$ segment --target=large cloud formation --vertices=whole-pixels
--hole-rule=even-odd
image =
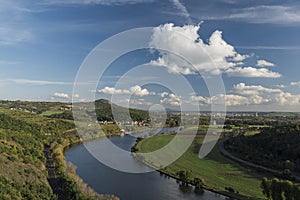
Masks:
[[[254,105],[276,105],[291,106],[300,105],[300,95],[295,95],[277,88],[271,88],[265,87],[261,85],[247,85],[244,83],[240,83],[233,86],[233,90],[229,94],[223,95],[225,94],[216,95],[211,97],[193,96],[189,97],[191,101],[197,101],[205,105],[205,104],[209,105],[213,103],[216,104],[221,103],[225,101],[227,106],[231,106]]]
[[[115,94],[118,95],[126,94],[128,95],[132,94],[140,97],[149,95],[150,93],[146,88],[142,89],[140,86],[136,85],[134,86],[133,86],[128,89],[117,89],[113,87],[106,87],[102,89],[98,90],[99,93],[115,95]]]
[[[186,75],[198,73],[198,71],[213,74],[219,74],[226,73],[231,76],[250,77],[254,77],[277,78],[281,76],[280,74],[265,68],[246,67],[242,67],[244,64],[244,60],[250,56],[246,55],[242,55],[237,52],[234,47],[225,41],[222,36],[222,32],[218,30],[214,31],[206,43],[203,41],[198,33],[201,25],[192,25],[176,26],[172,23],[168,23],[154,28],[152,38],[150,42],[150,46],[158,50],[160,54],[159,58],[151,61],[151,64],[159,66],[163,66],[168,68],[169,72],[176,73],[181,73]],[[166,53],[163,49],[171,50],[171,53]]]

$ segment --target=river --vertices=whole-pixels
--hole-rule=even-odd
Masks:
[[[110,168],[101,163],[97,160],[88,152],[83,144],[80,144],[69,149],[65,154],[67,162],[72,162],[77,168],[77,174],[90,186],[97,192],[103,194],[114,194],[122,200],[179,200],[185,199],[190,200],[215,200],[226,199],[224,196],[205,190],[203,194],[195,194],[192,188],[188,191],[182,191],[175,179],[167,177],[156,171],[142,174],[134,174],[121,172]],[[121,148],[129,151],[134,144],[136,138],[129,135],[126,135],[122,137],[111,137],[110,140]],[[113,159],[122,159],[126,162],[129,162],[140,167],[148,167],[138,162],[128,152],[128,156],[120,158],[117,156]],[[85,143],[85,146],[96,147],[106,141],[102,139],[91,141]]]

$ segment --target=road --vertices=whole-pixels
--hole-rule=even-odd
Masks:
[[[229,137],[225,137],[227,138],[224,138],[220,146],[220,151],[223,155],[227,157],[244,165],[254,168],[260,169],[273,174],[281,176],[282,175],[282,171],[269,168],[265,167],[264,166],[255,164],[248,161],[243,160],[233,155],[224,148],[224,143],[229,140]],[[300,177],[298,176],[292,176],[292,177],[295,181],[300,182]]]

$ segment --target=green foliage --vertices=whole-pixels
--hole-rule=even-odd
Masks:
[[[292,124],[281,126],[277,126],[269,128],[265,128],[261,133],[253,135],[246,136],[240,135],[231,139],[226,143],[225,148],[237,156],[254,163],[265,166],[269,168],[273,168],[281,170],[285,176],[285,178],[289,178],[292,172],[300,172],[300,133],[299,124]]]
[[[191,171],[186,170],[184,171],[182,170],[176,173],[179,178],[181,181],[182,185],[186,185],[186,187],[191,180]]]
[[[52,200],[56,199],[52,192],[51,188],[45,185],[41,184],[36,184],[30,183],[24,184],[22,185],[17,182],[13,182],[8,179],[4,176],[0,174],[0,199],[12,199],[10,200],[21,199],[27,200],[38,199]]]
[[[163,172],[172,176],[179,178],[178,172],[182,171],[185,176],[185,171],[190,171],[191,175],[189,179],[191,184],[194,178],[201,178],[204,187],[224,192],[224,187],[233,187],[236,193],[232,194],[238,199],[246,199],[250,197],[257,199],[262,199],[263,197],[260,190],[260,185],[262,176],[250,170],[223,156],[219,151],[220,143],[218,143],[209,155],[203,159],[199,159],[198,150],[203,141],[203,135],[198,135],[190,148],[178,159],[173,163],[167,167],[162,169]],[[140,140],[136,147],[139,153],[149,153],[157,150],[168,144],[175,136],[166,134],[164,135],[154,136]],[[150,165],[152,164],[150,163],[142,157],[137,158]],[[186,130],[184,133],[189,134]],[[197,151],[194,151],[196,147]],[[238,190],[239,194],[236,194]]]
[[[57,139],[58,136],[63,134],[64,130],[74,127],[72,123],[60,120],[47,119],[35,114],[19,111],[13,111],[5,109],[0,109],[0,189],[0,199],[55,199],[55,198],[47,180],[47,174],[45,168],[45,159],[43,151],[43,143],[52,141]],[[47,136],[43,133],[51,133],[51,136]]]
[[[49,115],[47,115],[47,117],[52,118],[62,119],[73,120],[73,116],[72,111],[65,111],[63,112],[59,112],[53,113]]]
[[[292,182],[287,180],[280,180],[276,178],[275,178],[268,180],[267,178],[263,178],[261,185],[262,191],[265,196],[269,199],[276,200],[295,200],[299,199],[300,191],[300,187]]]
[[[45,116],[49,117],[49,116],[63,113],[63,111],[61,110],[50,110],[46,111],[40,114],[43,116]]]
[[[89,187],[84,187],[84,182],[74,174],[70,178],[71,173],[65,174],[66,169],[65,158],[63,153],[65,148],[72,144],[80,141],[76,134],[75,124],[70,120],[72,115],[69,104],[58,103],[22,102],[0,101],[0,131],[0,199],[42,199],[49,200],[56,199],[47,179],[48,174],[46,170],[46,158],[44,155],[44,150],[46,151],[47,157],[51,158],[51,165],[47,159],[47,168],[53,170],[49,174],[49,181],[54,179],[55,185],[58,185],[58,189],[65,199],[91,200],[96,198],[101,199],[119,199],[110,195],[100,195],[94,192],[93,195],[87,194],[80,189],[85,188],[90,194],[92,189],[86,189]],[[46,111],[51,116],[45,117],[35,113],[41,113]],[[116,127],[105,127],[111,132],[116,131]],[[60,109],[68,111],[61,112]],[[47,145],[47,150],[43,149]]]
[[[70,189],[67,191],[73,191],[73,194],[70,193],[69,196],[80,196],[80,199],[105,199],[116,200],[120,199],[118,198],[113,195],[104,195],[96,193],[93,189],[88,186],[76,173],[76,168],[72,163],[68,163],[67,166],[65,175],[69,178],[66,178],[67,182],[65,185],[69,185]],[[79,195],[75,195],[75,193],[79,193]]]
[[[202,189],[203,189],[203,181],[199,178],[194,178],[193,183],[195,187],[195,189],[199,189],[197,190]]]
[[[108,101],[109,100],[100,99],[102,100],[97,100],[95,103],[96,113],[98,121],[115,121],[114,117],[113,116],[113,112],[116,113],[118,113],[119,119],[126,119],[127,113],[128,113],[128,109],[114,104]],[[129,108],[129,113],[132,119],[132,121],[148,121],[149,119],[149,115],[147,111]]]
[[[269,199],[271,194],[271,183],[267,178],[263,178],[262,180],[261,187],[264,195]]]
[[[11,109],[28,112],[32,112],[38,114],[45,113],[43,112],[50,111],[57,111],[63,109],[67,109],[71,108],[71,104],[58,102],[38,102],[18,101],[8,101],[0,100],[0,107],[2,108]]]

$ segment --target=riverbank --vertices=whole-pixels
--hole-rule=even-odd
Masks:
[[[238,199],[238,197],[233,196],[229,194],[226,192],[221,191],[217,190],[214,189],[206,186],[207,185],[202,185],[202,189],[205,190],[221,195],[227,197],[231,198],[235,198]],[[163,170],[155,170],[157,171],[161,174],[174,179],[179,182],[182,180],[178,179],[180,178],[176,176],[166,172]],[[195,187],[195,184],[193,182],[189,182],[188,184],[194,187]]]
[[[157,169],[156,167],[152,166],[153,164],[148,162],[145,160],[141,159],[137,159],[139,163],[140,162],[147,166],[154,169],[162,175],[166,176],[167,177],[175,179],[178,183],[181,182],[181,179],[177,176],[162,169]],[[206,190],[223,196],[236,199],[241,199],[240,196],[233,195],[225,191],[222,191],[211,188],[204,184],[202,186],[203,191],[204,190]],[[194,187],[195,187],[195,184],[193,182],[189,182],[188,184]],[[135,145],[136,145],[139,143],[137,142]],[[135,157],[134,154],[133,156]]]
[[[48,181],[52,189],[58,200],[62,200],[75,198],[75,197],[83,200],[95,199],[119,200],[119,198],[112,194],[100,194],[96,192],[91,188],[77,175],[76,171],[76,167],[71,164],[66,162],[65,152],[72,147],[79,145],[88,140],[83,140],[77,137],[75,133],[73,133],[71,138],[66,139],[62,138],[52,141],[51,144],[45,144],[44,149],[44,155],[46,158],[46,168],[48,172]],[[94,140],[105,136],[103,135],[99,135],[96,137],[92,137],[88,139],[90,140]]]
[[[203,180],[205,189],[211,191],[224,195],[239,199],[265,199],[260,188],[260,183],[263,176],[252,171],[224,157],[219,151],[220,141],[210,154],[205,158],[200,160],[198,157],[198,151],[195,151],[195,144],[175,162],[166,168],[159,170],[162,173],[173,178],[179,179],[176,173],[183,170],[192,171],[191,181],[194,178],[199,178]],[[137,152],[152,152],[167,144],[174,137],[171,135],[163,135],[159,136],[155,136],[150,138],[140,140],[135,146]],[[196,139],[197,146],[201,145],[203,136],[199,136]],[[229,188],[234,189],[235,193],[224,190]],[[142,159],[144,163],[151,166],[148,162]]]
[[[124,200],[140,199],[147,200],[159,199],[170,200],[204,200],[208,199],[213,200],[225,200],[226,197],[217,194],[206,190],[204,193],[194,193],[193,188],[191,187],[181,187],[175,179],[162,175],[158,172],[155,171],[147,173],[124,173],[107,166],[91,155],[87,149],[93,148],[93,152],[100,152],[102,146],[107,144],[107,140],[100,139],[88,142],[83,145],[79,145],[68,150],[65,155],[68,162],[72,162],[77,167],[78,175],[83,179],[97,192],[103,194],[114,194]],[[113,143],[117,146],[127,151],[126,155],[115,154],[113,157],[118,164],[126,163],[142,171],[149,171],[149,167],[143,164],[142,164],[132,157],[130,150],[135,142],[136,138],[128,135],[123,136],[125,137],[111,137],[109,141]]]

